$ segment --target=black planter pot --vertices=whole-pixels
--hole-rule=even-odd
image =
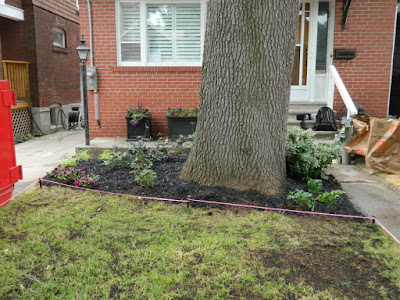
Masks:
[[[144,118],[140,120],[138,125],[136,126],[131,125],[130,122],[133,119],[130,117],[126,117],[127,123],[127,141],[136,141],[140,139],[141,138],[150,138],[151,126],[151,118]]]
[[[168,136],[170,140],[175,140],[179,138],[179,135],[183,135],[186,136],[194,133],[196,129],[197,119],[197,117],[177,117],[167,116],[168,122]]]

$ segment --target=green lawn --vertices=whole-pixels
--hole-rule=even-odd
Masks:
[[[164,203],[78,191],[57,187],[39,189],[35,187],[0,209],[0,299],[225,299],[377,299],[396,299],[400,293],[400,246],[394,243],[389,236],[369,221],[355,221],[346,219],[288,215],[271,212],[243,209],[225,209],[189,208],[185,205]]]

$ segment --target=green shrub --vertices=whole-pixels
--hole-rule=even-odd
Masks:
[[[156,177],[157,177],[155,172],[153,170],[149,169],[137,169],[139,170],[134,170],[133,172],[135,175],[135,179],[138,184],[139,185],[145,188],[153,187],[155,183]]]
[[[109,150],[105,150],[99,157],[102,161],[103,159],[103,164],[110,167],[118,167],[116,166],[128,167],[129,163],[126,161],[124,161],[125,156],[126,158],[127,153],[114,151]]]
[[[287,173],[290,177],[299,179],[306,181],[310,179],[325,178],[326,176],[323,172],[323,168],[327,167],[332,161],[340,155],[341,151],[341,146],[335,144],[333,145],[328,145],[317,142],[311,137],[315,134],[310,130],[304,130],[299,127],[288,127],[288,131],[286,139],[286,161]]]
[[[73,183],[76,186],[88,188],[92,188],[96,184],[97,184],[100,177],[96,175],[89,172],[87,174],[84,169],[80,169],[73,166],[71,167],[69,166],[65,168],[59,165],[49,173],[47,174],[55,178],[62,183],[69,184]]]
[[[80,151],[76,154],[72,156],[72,158],[66,160],[62,162],[61,163],[61,168],[73,167],[77,166],[78,162],[81,161],[88,161],[90,158],[90,150],[84,150]]]
[[[71,167],[75,167],[76,166],[78,162],[77,161],[73,156],[72,158],[65,160],[62,162],[61,163],[60,167],[63,168]]]
[[[316,200],[313,196],[313,194],[305,191],[303,190],[296,189],[296,191],[292,192],[291,191],[287,197],[288,200],[294,200],[295,203],[301,206],[306,206],[313,211],[315,210]]]
[[[78,152],[73,156],[79,161],[89,161],[91,157],[90,150],[88,149],[86,150],[82,150]]]
[[[320,193],[322,186],[322,181],[317,179],[310,179],[307,181],[308,191],[301,190],[297,189],[294,192],[290,192],[286,199],[290,200],[294,200],[295,203],[302,206],[306,206],[313,211],[315,210],[315,206],[317,201],[322,203],[326,203],[331,205],[335,205],[338,197],[345,193],[340,190],[333,190],[329,192]],[[318,193],[317,197],[313,196]]]
[[[14,143],[16,144],[18,143],[22,143],[29,140],[35,138],[30,134],[17,134],[19,135],[15,135],[14,139]]]

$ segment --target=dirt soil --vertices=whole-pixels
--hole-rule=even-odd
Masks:
[[[220,187],[202,185],[192,182],[183,181],[178,178],[179,173],[186,159],[186,156],[173,156],[160,162],[154,162],[153,169],[157,174],[157,179],[153,188],[142,188],[136,184],[133,174],[130,174],[131,169],[122,167],[118,167],[112,168],[104,165],[98,160],[91,160],[88,162],[80,162],[77,166],[100,176],[98,183],[93,187],[96,189],[111,192],[142,196],[149,196],[173,199],[186,199],[189,197],[193,199],[246,204],[269,207],[290,209],[309,210],[307,207],[302,207],[297,205],[291,200],[286,199],[289,192],[299,189],[307,189],[307,185],[299,181],[287,177],[287,186],[284,197],[269,197],[252,190],[244,191],[238,191]],[[363,215],[357,211],[349,200],[345,193],[337,201],[336,205],[331,205],[317,202],[315,211],[327,213],[355,215]],[[323,182],[322,192],[341,189],[339,184],[331,177]],[[221,208],[225,207],[221,205],[217,205],[197,203],[193,203],[193,206],[203,206]],[[48,175],[47,179],[57,181],[57,180]]]

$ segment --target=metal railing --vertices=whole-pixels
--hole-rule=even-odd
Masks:
[[[353,101],[344,84],[340,76],[335,67],[336,66],[330,65],[330,69],[331,75],[336,86],[347,109],[347,119],[350,119],[352,115],[357,115],[358,111]]]
[[[13,106],[12,109],[26,108],[30,108],[30,97],[29,74],[29,62],[21,61],[17,61],[3,60],[3,72],[4,80],[9,80],[10,89],[16,91],[17,97],[17,105]]]

